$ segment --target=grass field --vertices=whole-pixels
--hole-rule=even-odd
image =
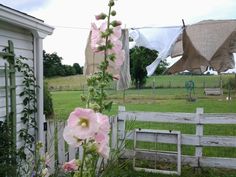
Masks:
[[[157,76],[148,79],[147,87],[152,87],[154,81],[155,89],[139,89],[141,90],[129,89],[124,92],[122,91],[108,90],[109,100],[113,100],[113,106],[111,112],[105,114],[112,115],[117,114],[118,109],[118,105],[124,105],[128,111],[169,112],[195,112],[197,107],[203,107],[205,113],[236,113],[236,96],[235,91],[231,91],[232,100],[228,101],[226,99],[228,93],[227,89],[224,89],[224,95],[220,96],[204,96],[202,85],[204,84],[204,80],[208,87],[216,87],[219,83],[219,76],[205,76],[201,78],[193,76],[163,76],[161,79]],[[87,93],[82,89],[75,89],[79,81],[81,86],[85,80],[82,81],[76,77],[74,79],[67,77],[65,82],[62,78],[58,78],[47,80],[51,86],[54,85],[61,89],[51,89],[54,90],[81,90],[79,91],[57,91],[51,92],[53,100],[55,114],[55,118],[61,120],[66,120],[70,112],[76,107],[83,107],[86,105],[80,100],[81,95]],[[190,167],[184,167],[181,177],[236,177],[236,172],[231,170],[215,169],[205,169],[201,174],[193,173],[193,169]],[[181,130],[182,133],[193,134],[195,133],[195,127],[191,125],[171,124],[159,124],[150,122],[142,123],[135,122],[135,128],[164,129],[170,129]],[[169,175],[152,174],[141,172],[134,172],[131,167],[128,166],[122,169],[116,168],[109,173],[106,177],[152,177],[157,176],[162,177],[166,177]],[[226,127],[221,125],[215,125],[214,127],[206,125],[204,128],[204,135],[227,135],[236,136],[236,129],[234,125],[230,125]],[[236,157],[236,148],[204,148],[203,154],[209,156]],[[185,80],[194,80],[195,84],[199,83],[199,87],[195,88],[193,96],[196,100],[195,102],[189,102],[186,100],[187,96],[186,90],[183,86]],[[194,154],[194,147],[183,146],[183,153],[191,155]],[[227,81],[228,77],[234,77],[233,75],[229,76],[222,76],[223,82]],[[143,146],[151,147],[150,143]],[[159,87],[155,86],[159,83]],[[72,80],[73,84],[70,84]]]
[[[201,88],[204,87],[219,87],[221,83],[221,79],[222,81],[222,85],[226,84],[229,78],[233,78],[236,76],[233,74],[228,74],[226,75],[193,75],[195,76],[187,75],[167,75],[153,76],[148,78],[145,87],[148,88],[153,87],[153,86],[157,88],[182,88],[185,86],[185,82],[191,80],[193,80],[195,84],[195,87]],[[46,82],[48,82],[49,88],[51,91],[55,91],[76,90],[82,90],[86,89],[86,77],[82,75],[74,75],[76,76],[58,77],[46,79]],[[110,88],[115,88],[116,83],[114,82],[115,83],[111,83]]]
[[[236,113],[236,100],[234,95],[232,100],[228,101],[225,99],[227,95],[219,96],[203,96],[203,89],[196,89],[196,93],[193,95],[196,99],[195,103],[186,101],[186,91],[183,89],[158,89],[153,93],[153,89],[145,89],[143,90],[130,90],[126,91],[125,95],[125,99],[123,99],[123,92],[119,91],[109,91],[109,99],[113,100],[114,103],[111,112],[107,113],[110,115],[116,115],[118,110],[118,105],[125,105],[126,109],[131,111],[135,111],[174,112],[195,112],[197,107],[204,107],[204,112],[211,113]],[[53,100],[55,115],[57,119],[66,119],[71,111],[76,107],[84,107],[85,105],[80,98],[84,91],[60,91],[56,92],[51,92]]]

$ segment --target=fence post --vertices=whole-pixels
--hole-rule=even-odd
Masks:
[[[76,158],[76,148],[69,146],[69,161],[70,161]]]
[[[64,164],[65,160],[65,142],[63,137],[63,133],[65,125],[65,123],[63,122],[58,122],[57,125],[57,131],[58,147],[58,161],[59,165],[60,165]]]
[[[200,168],[200,158],[202,157],[202,153],[201,138],[203,135],[203,123],[202,125],[201,121],[203,114],[204,110],[203,112],[203,108],[197,108],[196,111],[196,115],[195,119],[196,123],[196,135],[198,138],[198,144],[195,148],[195,157],[196,157],[198,161],[198,165],[197,168]]]
[[[47,138],[47,150],[50,158],[49,165],[49,172],[50,174],[54,174],[55,170],[55,150],[54,146],[55,142],[54,130],[55,126],[54,127],[54,122],[53,120],[46,122],[48,123]]]
[[[118,132],[117,136],[118,142],[118,147],[122,149],[124,148],[125,144],[125,120],[121,121],[119,121],[119,117],[118,116],[117,123],[117,134]],[[122,112],[126,111],[125,106],[119,106],[118,108],[118,112]],[[121,144],[122,142],[123,140],[123,144]],[[122,141],[119,140],[122,139]]]
[[[117,121],[118,117],[116,116],[112,117],[111,118],[111,134],[112,132],[111,139],[111,145],[112,149],[117,149],[117,125],[118,127]]]

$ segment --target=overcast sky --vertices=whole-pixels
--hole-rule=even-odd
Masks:
[[[44,41],[44,48],[48,53],[57,52],[63,59],[63,64],[68,64],[79,63],[80,65],[84,65],[84,52],[90,26],[91,22],[94,22],[94,15],[107,11],[107,6],[108,0],[29,0],[0,0],[0,3],[10,7],[27,13],[43,20],[47,24],[55,27],[53,35],[47,37]],[[182,25],[182,20],[183,18],[186,24],[191,24],[208,19],[236,19],[236,15],[235,11],[236,7],[236,0],[152,0],[117,0],[114,8],[117,12],[115,19],[122,21],[124,27],[128,28],[137,27],[154,27]]]

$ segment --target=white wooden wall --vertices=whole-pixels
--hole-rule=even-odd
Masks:
[[[22,56],[27,58],[30,59],[26,62],[33,68],[34,68],[34,40],[32,35],[28,30],[15,26],[12,25],[2,21],[0,21],[0,50],[4,49],[8,44],[8,40],[12,41],[14,45],[14,50],[16,57]],[[17,132],[20,130],[23,125],[22,126],[20,118],[21,116],[21,112],[23,108],[22,100],[23,100],[19,95],[22,90],[23,90],[22,83],[23,78],[21,74],[20,73],[16,73],[16,92],[17,114]],[[1,89],[0,92],[0,121],[4,120],[6,115],[5,104],[5,90]],[[4,86],[5,84],[5,78],[3,74],[1,74],[0,77],[0,86]],[[1,58],[0,59],[0,68],[4,70],[4,65],[7,61]],[[17,135],[17,142],[18,148],[21,144],[21,142],[18,136]],[[34,131],[33,129],[32,132]]]

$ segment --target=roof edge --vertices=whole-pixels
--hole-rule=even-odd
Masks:
[[[44,23],[44,21],[34,17],[27,14],[11,8],[0,4],[0,20],[1,20],[17,25],[34,31],[38,31],[43,33],[47,35],[51,35],[53,33],[54,27],[51,26]]]

